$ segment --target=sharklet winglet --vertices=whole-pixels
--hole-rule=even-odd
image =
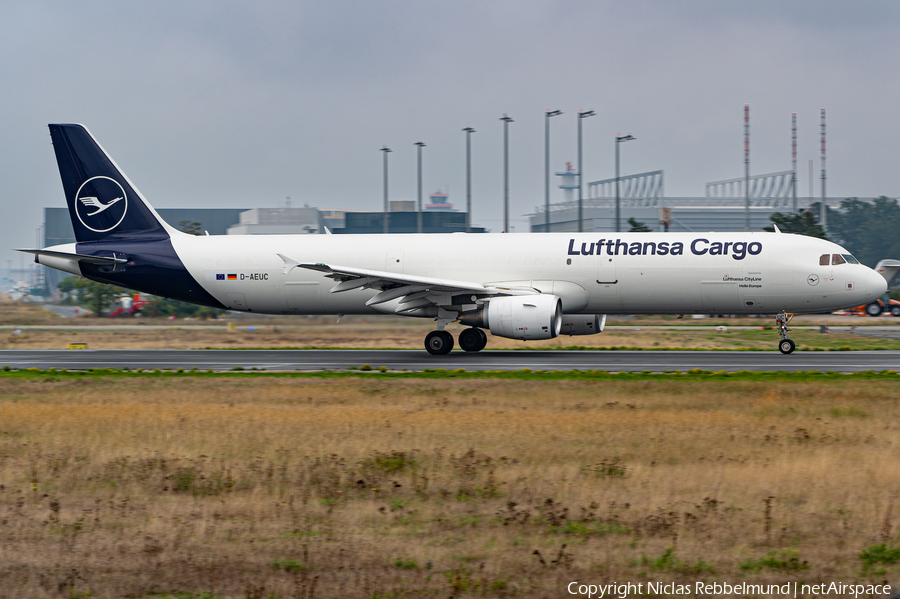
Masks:
[[[283,260],[284,264],[284,269],[283,274],[287,275],[292,270],[297,267],[300,263],[282,254],[278,253],[277,255]]]

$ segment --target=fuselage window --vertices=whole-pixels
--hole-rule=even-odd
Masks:
[[[828,266],[830,262],[830,255],[826,254],[822,254],[819,261],[820,266]]]
[[[847,254],[844,254],[843,257],[848,263],[853,264],[859,264],[859,262],[856,258],[851,255]]]
[[[832,265],[838,265],[843,264],[847,261],[839,254],[833,254],[832,257]]]

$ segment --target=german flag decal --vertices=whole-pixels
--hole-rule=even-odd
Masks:
[[[228,280],[237,280],[237,274],[228,274],[227,277]]]

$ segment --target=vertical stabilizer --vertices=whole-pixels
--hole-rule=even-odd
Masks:
[[[167,238],[172,230],[149,205],[84,126],[77,124],[49,124],[50,132],[76,240],[80,243],[103,240],[150,239]]]
[[[890,259],[883,259],[878,262],[875,268],[875,270],[883,275],[890,287],[891,282],[900,270],[900,260]]]

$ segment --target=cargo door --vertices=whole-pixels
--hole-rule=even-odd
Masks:
[[[720,314],[726,314],[741,312],[741,306],[738,295],[738,283],[729,281],[701,281],[701,287],[703,308],[704,312]]]
[[[614,296],[618,294],[618,288],[619,282],[617,274],[616,257],[607,255],[599,255],[597,258],[597,275],[595,292],[600,296]]]
[[[779,240],[778,249],[779,254],[775,256],[770,255],[767,262],[769,277],[768,275],[769,283],[773,285],[792,285],[795,273],[791,265],[794,254],[794,242],[793,235],[782,235],[789,238],[785,240]],[[776,293],[789,292],[789,290],[776,291]],[[805,280],[806,275],[802,276]]]
[[[319,281],[304,281],[287,281],[285,284],[285,295],[288,311],[302,314],[307,313],[321,313],[323,310],[323,302],[321,297]]]

